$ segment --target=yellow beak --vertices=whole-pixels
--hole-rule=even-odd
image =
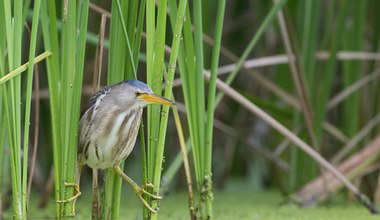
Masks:
[[[163,97],[153,94],[144,93],[137,97],[140,99],[145,101],[146,102],[151,103],[155,103],[164,105],[168,105],[171,106],[176,104],[176,103]]]

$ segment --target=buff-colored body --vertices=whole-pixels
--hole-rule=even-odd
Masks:
[[[160,195],[155,195],[147,192],[144,188],[153,186],[147,183],[143,188],[139,186],[121,170],[119,166],[120,162],[128,157],[134,147],[139,130],[143,109],[147,104],[153,104],[174,105],[175,103],[160,96],[154,94],[152,90],[145,84],[136,80],[127,80],[104,88],[95,94],[89,101],[88,105],[82,112],[79,128],[78,163],[78,183],[79,181],[82,165],[86,164],[93,169],[93,217],[99,216],[97,170],[112,167],[116,173],[130,184],[132,188],[144,205],[152,212],[156,212],[146,201],[143,197],[144,194],[152,199],[161,199]],[[70,201],[75,201],[80,194],[79,187],[77,193]]]
[[[96,169],[104,169],[110,167],[119,163],[126,158],[130,154],[134,147],[138,133],[143,109],[148,103],[138,99],[136,95],[136,89],[127,84],[120,83],[113,86],[105,88],[97,93],[90,101],[90,105],[81,118],[80,123],[79,150],[83,164],[87,164],[90,167]],[[145,92],[152,93],[149,87],[141,89],[140,93]]]

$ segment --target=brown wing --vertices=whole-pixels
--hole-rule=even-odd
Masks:
[[[82,118],[82,117],[85,113],[86,112],[95,104],[97,99],[101,96],[110,92],[115,85],[116,84],[114,84],[103,88],[93,95],[89,100],[87,104],[83,110],[81,112],[80,118]]]

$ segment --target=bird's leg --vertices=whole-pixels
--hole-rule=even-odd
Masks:
[[[99,198],[98,181],[98,171],[97,169],[93,169],[93,180],[92,184],[93,192],[92,211],[92,219],[100,219],[100,215]]]
[[[150,188],[154,186],[152,184],[148,184],[141,186],[140,186],[129,177],[122,171],[118,165],[116,165],[113,167],[116,173],[130,184],[133,190],[137,195],[140,199],[144,206],[150,210],[151,212],[156,213],[157,211],[152,208],[143,197],[143,193],[144,194],[151,197],[153,199],[159,200],[163,198],[162,197],[150,193],[145,190],[145,188]]]
[[[77,175],[76,180],[77,178],[77,183],[71,183],[65,182],[63,183],[65,187],[74,187],[74,196],[71,197],[67,199],[55,201],[57,203],[64,203],[73,202],[71,214],[69,215],[74,216],[75,216],[75,206],[77,198],[81,195],[80,187],[79,187],[81,171],[83,166],[82,163],[78,163]]]

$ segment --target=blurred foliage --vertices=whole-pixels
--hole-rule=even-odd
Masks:
[[[375,118],[379,111],[380,91],[378,70],[380,57],[378,51],[380,35],[380,20],[378,14],[380,7],[380,1],[374,0],[361,1],[351,0],[309,0],[291,0],[286,3],[282,10],[285,16],[285,22],[298,71],[312,119],[312,130],[307,127],[305,111],[299,107],[300,98],[292,73],[277,18],[270,23],[247,58],[246,68],[241,69],[230,86],[268,113],[308,143],[313,146],[312,134],[316,136],[317,149],[324,158],[331,159],[370,122]],[[240,178],[251,184],[245,186],[257,191],[270,188],[278,189],[285,195],[290,195],[319,176],[321,172],[316,162],[292,144],[286,142],[285,138],[235,101],[233,97],[225,96],[216,108],[213,153],[213,184],[222,190],[231,179]],[[238,61],[276,1],[256,0],[242,1],[228,0],[225,11],[220,60],[220,70]],[[36,172],[33,186],[34,192],[44,195],[53,164],[49,96],[46,72],[46,66],[39,64],[40,91],[41,95],[40,100],[39,143]],[[96,85],[93,80],[97,43],[101,17],[100,13],[90,8],[83,80],[82,105],[96,91]],[[216,7],[218,0],[202,1],[204,44],[204,68],[209,69],[211,65],[212,42],[206,39],[214,37]],[[377,160],[365,167],[353,178],[370,198],[376,200],[375,193],[379,190]],[[8,141],[0,138],[4,147],[0,167],[2,206],[4,211],[11,204],[7,197],[12,184],[9,180],[10,170],[8,158],[10,154]],[[169,118],[164,155],[163,171],[167,170],[180,150],[173,118]],[[336,165],[364,149],[378,134],[380,126],[376,124],[362,136],[352,149]],[[134,179],[139,179],[141,172],[141,152],[137,146],[126,162],[127,173]],[[184,94],[181,86],[174,84],[173,93],[182,111],[181,118],[185,135],[189,137],[189,130],[187,118],[181,105],[184,101]],[[146,82],[146,38],[142,36],[137,78]],[[183,169],[179,169],[171,183],[172,191],[186,189],[186,182]],[[342,98],[341,102],[331,107],[331,99],[367,77],[372,78]],[[106,71],[109,67],[107,43],[105,47],[100,86],[107,85]],[[109,12],[111,8],[111,1],[91,0],[90,5],[95,5]],[[91,188],[89,171],[85,170],[82,179],[82,189]],[[172,42],[172,32],[168,17],[165,44],[170,46]],[[44,51],[42,38],[38,38],[36,54]],[[105,33],[105,43],[109,40],[110,22],[108,18]],[[2,54],[6,54],[4,39],[0,37],[0,47]],[[266,58],[266,64],[249,67],[253,62],[264,61],[259,58]],[[0,136],[3,135],[4,118],[1,114]],[[231,70],[217,77],[222,80],[226,80]],[[26,24],[31,25],[32,11],[30,8]],[[286,169],[280,167],[276,161],[282,161],[287,165]],[[29,58],[24,54],[21,63],[25,63]],[[169,60],[170,54],[165,53],[165,62]],[[205,82],[206,97],[209,83]],[[3,104],[2,93],[0,89],[0,100]],[[192,154],[188,154],[193,165]],[[180,78],[177,68],[176,79]],[[35,98],[32,107],[32,116],[35,103]],[[23,41],[29,42],[26,36]],[[193,1],[188,3],[192,7]],[[333,133],[331,127],[336,128]],[[362,162],[368,158],[361,158]]]

